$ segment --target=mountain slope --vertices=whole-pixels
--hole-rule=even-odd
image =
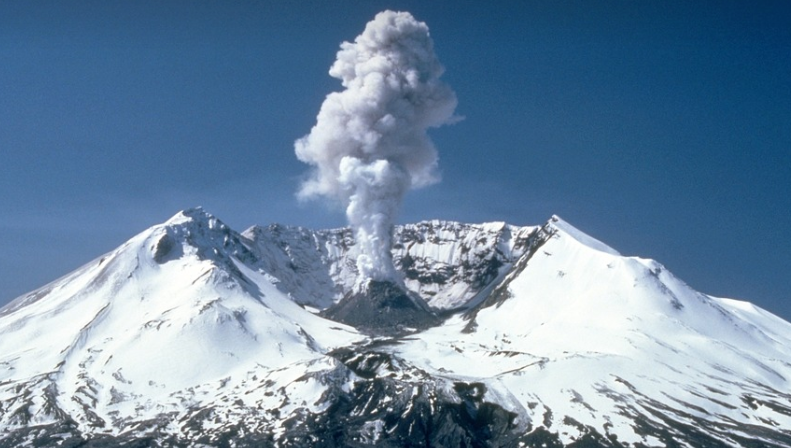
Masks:
[[[791,383],[791,325],[748,303],[714,298],[697,293],[652,260],[623,257],[556,218],[544,228],[545,241],[532,256],[523,258],[512,273],[474,313],[456,317],[393,350],[432,375],[461,380],[474,378],[486,385],[490,400],[510,404],[507,409],[521,416],[522,424],[558,432],[564,444],[595,433],[607,440],[663,446],[679,443],[732,446],[749,439],[758,444],[785,446],[791,443]]]
[[[343,308],[355,282],[355,245],[347,229],[319,231],[281,226],[255,227],[239,235],[202,209],[192,209],[138,235],[114,251],[55,282],[14,301],[0,311],[0,446],[277,446],[697,446],[791,447],[791,324],[746,302],[715,298],[694,291],[655,261],[623,256],[556,217],[542,227],[515,227],[502,224],[473,225],[434,221],[399,227],[394,230],[394,258],[403,275],[407,294],[422,298],[444,317],[425,330],[373,328],[383,336],[365,336],[352,327],[319,316]]]
[[[0,322],[0,362],[9,368],[1,374],[0,393],[3,403],[0,424],[9,429],[49,423],[67,415],[83,431],[117,434],[134,423],[184,411],[212,399],[217,387],[237,387],[257,374],[265,376],[278,369],[294,369],[286,376],[301,377],[315,364],[335,362],[324,355],[329,349],[363,339],[354,329],[316,317],[293,303],[272,285],[266,275],[252,269],[256,259],[232,230],[200,209],[183,212],[166,223],[139,234],[123,246],[73,274],[8,305]]]

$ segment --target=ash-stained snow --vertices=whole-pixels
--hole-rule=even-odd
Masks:
[[[373,337],[317,315],[347,295],[355,283],[354,242],[348,229],[319,231],[281,226],[254,227],[240,235],[201,209],[192,209],[138,235],[119,248],[39,290],[21,297],[0,311],[0,448],[90,439],[111,445],[149,437],[161,446],[219,446],[233,439],[237,446],[339,446],[361,444],[400,446],[413,439],[453,447],[466,440],[479,446],[540,446],[553,440],[565,444],[591,439],[604,446],[616,439],[619,446],[717,446],[791,446],[791,324],[747,302],[711,297],[693,290],[653,260],[623,256],[556,217],[541,227],[517,227],[499,223],[477,225],[434,221],[396,227],[392,255],[408,289],[448,316],[434,327],[402,337]]]
[[[467,224],[435,220],[394,227],[393,259],[407,289],[417,294],[433,307],[445,310],[462,308],[496,282],[524,252],[530,236],[538,228],[511,226],[503,223]],[[351,291],[358,277],[355,242],[352,233],[348,228],[316,231],[304,228],[274,224],[267,227],[252,227],[242,234],[260,256],[262,268],[276,278],[276,283],[297,302],[322,310],[331,306]]]

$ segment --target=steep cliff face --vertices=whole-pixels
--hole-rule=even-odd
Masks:
[[[418,295],[432,307],[441,310],[453,310],[463,308],[483,296],[525,251],[531,236],[537,227],[516,227],[501,223],[493,223],[477,225],[443,221],[429,221],[399,226],[394,229],[393,257],[407,290]],[[333,305],[351,292],[357,278],[356,255],[353,235],[349,229],[322,230],[318,231],[274,224],[267,227],[253,227],[241,234],[260,257],[263,268],[278,280],[280,287],[299,303],[322,310]]]

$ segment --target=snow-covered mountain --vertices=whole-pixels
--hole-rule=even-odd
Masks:
[[[416,330],[392,321],[392,328],[352,326],[328,319],[350,299],[356,278],[355,244],[348,229],[318,231],[274,225],[237,233],[201,209],[191,209],[136,236],[122,246],[65,277],[20,298],[0,310],[0,447],[35,446],[448,446],[604,446],[791,447],[791,324],[749,303],[711,297],[692,290],[655,261],[623,256],[556,217],[540,227],[516,227],[500,223],[475,225],[433,221],[395,228],[393,255],[408,296],[431,306],[431,328]]]

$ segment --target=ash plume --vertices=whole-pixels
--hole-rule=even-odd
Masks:
[[[438,182],[437,152],[427,133],[427,129],[452,122],[457,101],[454,92],[439,79],[444,70],[435,55],[427,24],[418,21],[408,12],[383,11],[376,16],[353,42],[344,42],[328,74],[341,80],[344,90],[328,94],[318,114],[316,124],[308,135],[296,141],[295,150],[298,159],[313,166],[310,176],[301,186],[297,196],[301,199],[324,197],[340,201],[346,208],[347,219],[354,231],[359,253],[357,260],[359,286],[368,280],[399,281],[391,257],[392,229],[406,191]]]

